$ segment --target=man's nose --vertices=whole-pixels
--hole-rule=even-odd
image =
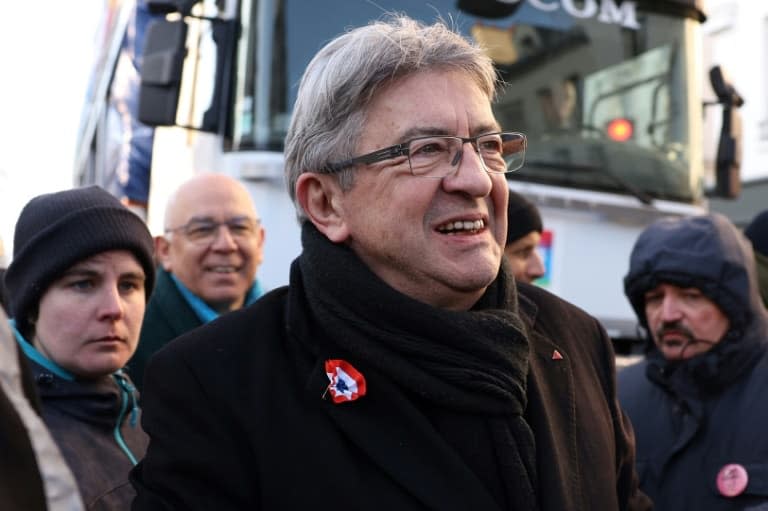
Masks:
[[[217,229],[213,239],[212,248],[219,249],[231,250],[237,248],[237,244],[234,237],[226,224],[220,224]]]
[[[531,255],[528,262],[528,273],[532,280],[534,280],[544,276],[545,272],[544,264],[540,254],[537,250],[534,250]]]
[[[483,197],[489,195],[493,186],[493,182],[488,172],[480,154],[471,142],[465,142],[451,160],[451,165],[457,167],[454,172],[443,178],[443,188],[447,191],[451,192],[456,191],[462,191],[474,197]],[[464,151],[466,144],[470,144],[471,150]]]
[[[674,321],[682,318],[681,309],[679,305],[679,301],[676,297],[670,296],[665,296],[662,301],[660,310],[661,314],[661,319],[666,322],[669,321]]]

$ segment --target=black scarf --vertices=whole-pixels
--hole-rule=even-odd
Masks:
[[[526,389],[529,347],[523,324],[517,312],[517,292],[511,275],[503,266],[498,276],[471,311],[459,312],[440,309],[412,299],[391,288],[370,271],[348,247],[332,243],[309,222],[305,222],[302,232],[303,253],[292,265],[290,281],[293,296],[302,298],[299,303],[290,303],[309,316],[316,339],[324,339],[396,381],[406,392],[415,394],[432,405],[452,411],[476,415],[479,428],[485,420],[490,427],[509,510],[537,510],[535,441],[531,430],[523,416],[527,404]]]

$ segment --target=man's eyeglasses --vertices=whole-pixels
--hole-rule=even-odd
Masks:
[[[515,171],[523,166],[527,141],[525,134],[514,132],[502,132],[481,135],[474,137],[440,136],[427,136],[414,138],[406,142],[382,149],[341,162],[328,164],[322,172],[334,173],[359,164],[369,164],[398,158],[408,161],[412,174],[417,177],[442,178],[456,172],[463,156],[464,145],[469,143],[480,157],[485,170],[490,173],[505,173]]]
[[[190,241],[196,244],[208,244],[213,242],[217,238],[220,226],[226,226],[229,233],[235,240],[243,240],[250,241],[256,234],[260,221],[256,219],[248,217],[236,217],[220,222],[205,218],[194,218],[184,225],[172,228],[166,228],[164,233],[173,233],[179,231]]]

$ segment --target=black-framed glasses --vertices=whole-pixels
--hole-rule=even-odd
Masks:
[[[480,157],[485,170],[490,173],[505,173],[517,170],[523,166],[527,144],[526,135],[516,132],[500,132],[480,135],[473,137],[444,136],[440,135],[417,137],[406,142],[385,148],[341,162],[328,164],[322,171],[326,173],[334,173],[359,164],[368,164],[400,158],[404,161],[408,161],[412,174],[417,177],[442,178],[454,173],[462,159],[464,145],[469,143]]]
[[[260,223],[260,219],[243,216],[238,216],[220,222],[210,218],[193,218],[185,224],[177,227],[169,228],[165,228],[165,233],[181,232],[188,240],[196,244],[208,244],[213,242],[218,235],[220,227],[225,226],[232,237],[236,240],[250,240],[255,236]]]

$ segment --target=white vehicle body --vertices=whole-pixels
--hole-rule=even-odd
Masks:
[[[245,183],[255,199],[266,233],[264,262],[258,276],[266,290],[287,283],[290,264],[300,251],[299,229],[284,181],[281,145],[298,76],[313,52],[343,28],[381,16],[384,10],[401,11],[429,22],[442,14],[488,48],[507,84],[495,108],[503,128],[529,134],[529,149],[525,168],[510,176],[509,185],[539,205],[547,234],[542,249],[548,272],[539,284],[601,319],[612,338],[637,338],[636,318],[623,294],[623,278],[627,271],[630,250],[639,232],[655,218],[668,215],[688,215],[706,211],[701,144],[702,94],[698,87],[700,12],[693,1],[651,2],[674,5],[670,12],[643,7],[644,2],[519,0],[507,2],[488,0],[473,3],[515,11],[511,15],[485,19],[457,9],[453,1],[410,2],[406,1],[347,2],[332,15],[342,18],[330,27],[324,26],[315,3],[284,0],[199,3],[182,18],[188,27],[174,125],[154,128],[147,219],[153,233],[162,233],[165,199],[180,182],[197,172],[226,172]],[[114,171],[97,169],[104,145],[96,140],[107,127],[88,129],[85,121],[75,182],[95,182],[114,188]],[[232,43],[228,68],[216,59],[216,44],[205,38],[211,22],[201,18],[225,19],[240,31]],[[606,138],[605,129],[614,118],[629,118],[635,129],[629,142]],[[199,129],[205,111],[218,101],[220,124]],[[222,73],[231,93],[221,102],[213,79]],[[102,108],[92,126],[107,126],[108,108]],[[314,25],[291,24],[297,18],[317,21]],[[297,46],[303,47],[296,59],[291,57]],[[310,38],[298,44],[296,37]],[[616,48],[618,40],[628,48]]]

